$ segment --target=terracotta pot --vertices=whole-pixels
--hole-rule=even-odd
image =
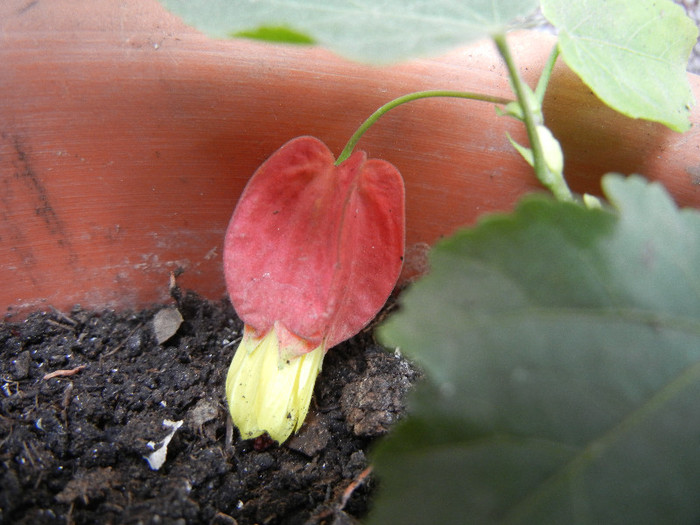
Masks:
[[[0,267],[5,280],[0,288],[0,305],[8,316],[53,306],[63,310],[77,303],[87,307],[138,307],[167,298],[169,273],[182,270],[178,283],[213,299],[224,295],[220,250],[225,228],[245,181],[268,155],[293,136],[313,134],[338,153],[352,132],[377,107],[396,96],[421,89],[463,89],[511,97],[504,69],[490,42],[483,42],[431,60],[418,60],[383,69],[350,63],[320,49],[273,46],[241,41],[212,41],[187,27],[153,0],[55,0],[48,2],[5,0],[0,6]],[[411,103],[389,112],[361,141],[361,149],[396,164],[406,179],[408,247],[432,242],[489,211],[509,209],[523,193],[540,189],[531,171],[507,142],[505,131],[524,143],[524,131],[517,121],[496,116],[492,105],[461,100],[433,99]],[[545,107],[548,123],[564,145],[570,183],[576,191],[597,192],[600,175],[608,171],[638,172],[664,183],[682,206],[700,204],[700,138],[696,127],[682,136],[656,124],[628,119],[604,107],[564,66],[558,64]],[[554,42],[548,35],[520,33],[509,38],[526,80],[534,83]],[[700,95],[700,83],[692,77],[696,97]],[[696,109],[691,117],[696,124],[700,119]]]

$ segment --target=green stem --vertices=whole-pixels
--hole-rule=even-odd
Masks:
[[[536,88],[535,93],[537,99],[542,106],[544,97],[554,66],[559,55],[559,46],[555,45],[552,50],[544,67]]]
[[[522,110],[524,122],[533,156],[533,165],[537,178],[549,188],[557,199],[561,201],[573,201],[573,196],[563,177],[558,177],[553,181],[546,163],[542,144],[539,138],[536,127],[538,123],[535,119],[531,102],[531,97],[526,96],[526,88],[507,45],[505,34],[497,34],[493,38],[497,48],[507,66],[513,87]]]
[[[363,134],[382,116],[391,109],[408,102],[425,98],[436,97],[440,97],[461,98],[475,100],[505,105],[513,101],[504,98],[476,93],[444,90],[432,90],[411,93],[397,98],[385,104],[378,109],[370,116],[363,123],[351,137],[336,161],[337,166],[351,156],[353,150]]]

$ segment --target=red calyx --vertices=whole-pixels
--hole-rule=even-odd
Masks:
[[[356,152],[337,167],[331,151],[318,139],[306,136],[290,140],[260,166],[248,183],[235,210],[226,234],[224,249],[224,268],[228,291],[234,307],[243,321],[262,336],[276,323],[308,343],[308,348],[296,349],[295,354],[309,351],[323,343],[329,348],[354,335],[367,325],[383,305],[394,287],[401,269],[404,247],[404,190],[402,177],[396,168],[386,161],[367,158],[364,152]]]

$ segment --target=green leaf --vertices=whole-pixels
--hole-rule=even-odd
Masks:
[[[313,44],[314,40],[307,35],[298,32],[283,26],[261,26],[253,30],[247,30],[240,31],[231,35],[233,37],[239,37],[278,43],[303,44]]]
[[[535,11],[539,0],[473,0],[469,2],[456,2],[452,0],[435,0],[428,2],[416,0],[358,0],[351,2],[344,0],[160,0],[168,9],[182,17],[185,21],[213,37],[223,38],[243,32],[258,34],[261,27],[282,27],[302,35],[346,57],[372,63],[387,63],[420,56],[432,55],[464,43],[507,31],[517,19],[521,19]]]
[[[695,103],[686,72],[687,62],[698,35],[697,27],[681,7],[668,0],[585,0],[574,2],[567,0],[541,0],[543,15],[559,30],[559,45],[563,58],[600,99],[613,108],[627,116],[660,122],[677,131],[686,131],[690,127],[689,108]]]
[[[639,177],[605,176],[604,188],[615,209],[588,209],[578,204],[557,202],[539,196],[526,199],[512,215],[493,216],[439,244],[432,253],[430,274],[405,293],[401,310],[380,329],[381,339],[419,362],[429,378],[411,396],[409,415],[377,449],[374,458],[381,485],[370,523],[592,523],[697,523],[700,518],[700,416],[700,212],[678,209],[660,185],[646,183]]]

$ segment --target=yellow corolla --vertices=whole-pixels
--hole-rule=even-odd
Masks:
[[[322,345],[300,356],[286,356],[280,350],[280,343],[275,326],[262,337],[256,337],[252,330],[246,325],[243,336],[229,369],[226,382],[226,393],[229,409],[233,422],[238,428],[243,439],[254,438],[267,432],[271,438],[281,443],[300,428],[306,416],[312,395],[316,378],[321,369],[325,352]]]

